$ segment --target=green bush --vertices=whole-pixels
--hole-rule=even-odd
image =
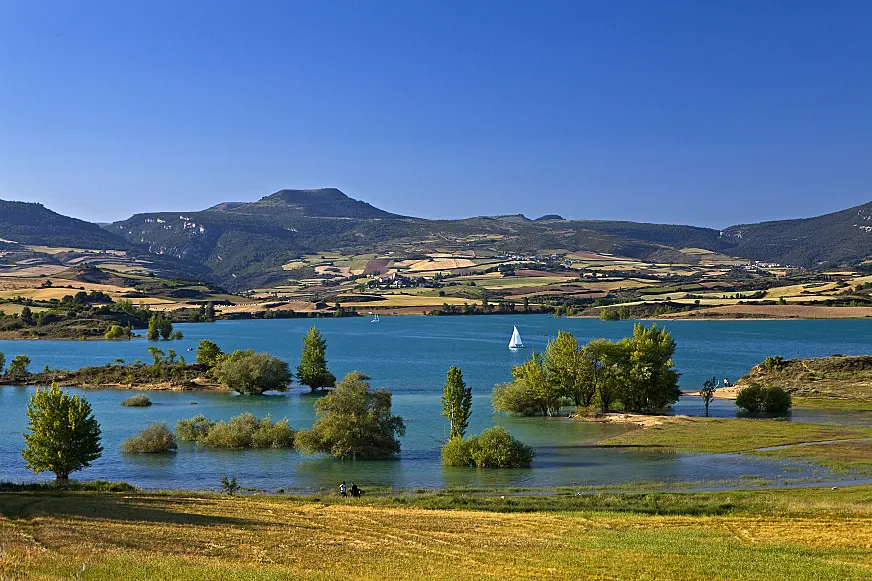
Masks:
[[[767,370],[772,371],[776,371],[782,369],[785,365],[783,357],[779,356],[767,356],[761,365]]]
[[[777,386],[767,387],[756,384],[752,384],[739,391],[736,400],[736,405],[745,410],[751,412],[757,412],[762,411],[772,413],[783,413],[790,409],[792,402],[790,394],[784,389]]]
[[[159,423],[151,423],[137,435],[127,439],[120,446],[121,451],[127,453],[164,453],[177,450],[176,438],[165,422]]]
[[[461,437],[456,437],[448,440],[441,450],[441,460],[443,465],[448,466],[474,466],[475,462],[472,457],[469,442]]]
[[[243,413],[226,422],[222,421],[215,423],[201,415],[177,422],[177,431],[181,439],[188,441],[195,441],[203,446],[219,448],[239,449],[246,448],[286,448],[293,447],[295,434],[286,419],[273,423],[269,415],[259,419],[250,413]]]
[[[176,433],[178,438],[184,441],[190,441],[195,442],[206,436],[215,425],[214,421],[210,420],[201,414],[199,414],[189,419],[183,419],[176,422]]]
[[[242,394],[261,394],[267,391],[286,391],[292,378],[292,374],[286,362],[267,353],[257,353],[252,350],[241,351],[237,350],[230,354],[219,355],[210,372],[213,377],[226,388]]]
[[[145,407],[153,405],[151,401],[147,396],[143,394],[139,394],[128,398],[122,401],[120,405],[130,407]]]
[[[478,436],[472,436],[468,439],[453,438],[442,448],[442,464],[449,466],[473,466],[489,468],[529,467],[532,463],[535,453],[533,449],[512,437],[510,433],[504,428],[496,426],[485,430]]]

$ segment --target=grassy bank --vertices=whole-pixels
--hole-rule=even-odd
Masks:
[[[306,579],[653,579],[832,580],[872,578],[872,487],[857,487],[843,490],[816,489],[693,494],[603,495],[561,498],[559,508],[546,506],[555,499],[538,498],[512,499],[466,497],[467,503],[451,503],[462,497],[436,495],[406,498],[373,498],[362,502],[268,497],[221,497],[203,494],[85,493],[0,493],[0,577],[12,579],[242,579],[251,580]],[[523,512],[501,513],[499,503],[526,503]],[[651,514],[653,504],[674,510]]]
[[[720,453],[749,451],[767,447],[803,443],[868,437],[872,436],[872,428],[851,427],[823,424],[795,423],[778,420],[760,419],[684,418],[680,417],[649,428],[636,430],[601,441],[599,445],[642,448],[666,452],[687,452]]]
[[[812,407],[861,411],[872,411],[872,356],[845,356],[835,355],[829,357],[785,360],[776,365],[757,365],[747,374],[741,377],[736,384],[740,386],[756,383],[767,386],[780,386],[791,392],[796,407]]]

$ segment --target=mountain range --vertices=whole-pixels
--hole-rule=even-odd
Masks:
[[[691,247],[752,260],[812,268],[840,266],[857,267],[872,258],[872,203],[817,217],[738,225],[721,230],[692,226],[592,220],[567,220],[555,214],[532,220],[522,215],[486,216],[455,220],[432,220],[395,214],[349,197],[335,188],[311,190],[282,190],[254,202],[224,202],[200,211],[143,213],[115,223],[99,225],[57,214],[39,204],[0,201],[0,254],[31,246],[124,251],[127,255],[149,260],[161,274],[204,278],[237,290],[281,284],[289,277],[282,267],[302,255],[331,252],[349,255],[392,253],[412,257],[438,252],[497,253],[528,255],[557,252],[593,251],[657,262],[686,262],[694,256],[680,251]]]

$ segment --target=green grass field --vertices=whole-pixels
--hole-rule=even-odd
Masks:
[[[756,450],[760,448],[801,443],[872,437],[872,428],[848,427],[835,425],[791,422],[768,419],[677,418],[649,428],[634,430],[618,436],[600,441],[599,445],[648,448],[659,451],[672,452],[728,453]]]
[[[372,498],[359,502],[332,498],[230,497],[207,494],[28,492],[0,493],[0,579],[48,580],[63,579],[112,580],[172,579],[177,580],[393,579],[500,580],[504,579],[797,580],[872,579],[872,488],[863,486],[840,490],[820,489],[682,494],[610,494],[524,498],[451,494]]]

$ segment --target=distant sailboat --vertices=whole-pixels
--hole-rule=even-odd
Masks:
[[[375,314],[373,318],[372,318],[370,322],[373,323],[379,322],[379,318],[378,314]]]
[[[523,348],[524,346],[518,330],[516,326],[514,326],[513,333],[510,340],[509,345],[508,345],[510,349],[516,349]]]

